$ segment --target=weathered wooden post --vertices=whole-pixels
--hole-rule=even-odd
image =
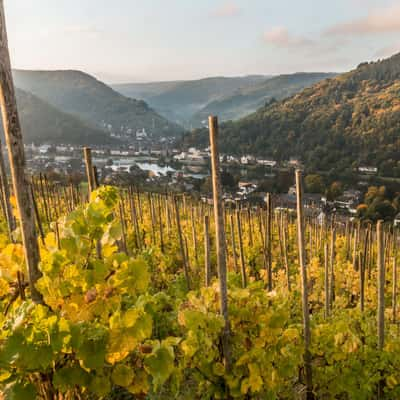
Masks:
[[[360,283],[360,311],[362,312],[364,311],[365,297],[365,275],[366,269],[367,255],[369,239],[369,234],[370,232],[369,227],[366,231],[364,243],[364,252],[361,260],[361,257],[359,263]]]
[[[241,266],[242,287],[245,288],[247,285],[246,269],[245,265],[244,252],[243,246],[242,229],[241,221],[240,216],[240,211],[236,209],[236,221],[238,233],[239,245],[240,266]]]
[[[236,250],[235,231],[233,215],[233,213],[230,213],[230,225],[231,237],[232,251],[234,270],[237,274],[238,270],[237,255]]]
[[[330,313],[330,301],[329,292],[330,294],[329,285],[329,246],[327,242],[326,241],[324,248],[324,299],[325,311],[324,316],[325,314],[325,319],[329,317]]]
[[[204,219],[204,250],[205,258],[204,256],[205,268],[205,283],[206,287],[210,286],[211,280],[211,266],[210,251],[210,247],[209,226],[209,216],[205,214]]]
[[[176,221],[178,233],[178,236],[180,247],[182,259],[184,270],[185,277],[187,285],[187,289],[190,290],[190,285],[189,270],[187,258],[185,248],[184,240],[182,232],[178,203],[176,197],[173,198],[174,202],[174,205],[176,217]]]
[[[384,300],[385,278],[385,259],[384,254],[385,250],[383,230],[383,221],[379,220],[377,224],[377,256],[378,278],[378,343],[378,347],[381,351],[384,345],[384,317],[385,305]]]
[[[306,255],[304,231],[303,193],[302,190],[302,174],[300,170],[296,170],[297,207],[297,224],[298,236],[299,258],[301,274],[302,298],[303,323],[305,351],[304,356],[305,374],[307,394],[307,400],[314,399],[312,380],[312,372],[310,347],[311,343],[311,334],[310,321],[308,297],[308,283],[307,278]]]
[[[18,112],[12,75],[7,36],[3,0],[0,0],[0,103],[2,114],[4,130],[7,146],[14,192],[16,199],[20,219],[22,238],[30,288],[32,299],[35,303],[43,303],[41,293],[36,289],[35,284],[41,275],[38,265],[39,261],[39,251],[35,226],[35,220],[29,188],[29,182],[25,173],[25,166],[26,164],[23,140]]]
[[[266,203],[267,207],[266,235],[265,237],[266,241],[266,247],[268,256],[267,261],[268,288],[268,291],[272,291],[273,286],[272,277],[272,221],[273,213],[271,193],[267,193]]]
[[[0,140],[0,180],[1,184],[4,208],[5,214],[10,235],[11,240],[12,238],[11,233],[15,230],[16,226],[15,220],[10,200],[10,193],[8,181],[6,171],[3,155],[2,144]]]
[[[392,282],[392,317],[393,323],[397,323],[397,288],[398,284],[397,261],[397,229],[398,228],[394,227],[393,232],[393,261]]]
[[[198,262],[198,257],[197,238],[195,224],[194,208],[192,205],[191,210],[191,221],[192,237],[192,241],[194,253],[194,255],[196,263]]]
[[[335,251],[336,231],[336,229],[334,225],[334,221],[332,221],[331,235],[330,254],[330,278],[329,293],[329,297],[330,309],[332,309],[335,298],[335,259],[336,255]]]
[[[226,369],[229,371],[231,366],[230,343],[230,328],[228,312],[227,279],[226,254],[225,244],[226,245],[224,226],[224,219],[222,205],[222,198],[220,182],[220,169],[219,162],[218,139],[218,119],[214,116],[209,116],[209,128],[211,152],[211,157],[212,175],[214,212],[216,235],[216,241],[217,259],[219,283],[220,289],[220,311],[225,321],[225,325],[222,340],[223,353],[225,360]]]
[[[354,270],[358,270],[358,263],[357,265],[358,257],[357,258],[358,250],[358,245],[359,227],[359,223],[355,226],[354,231],[354,237],[353,256],[353,268]]]
[[[288,254],[286,234],[286,230],[284,222],[283,213],[281,215],[281,226],[282,236],[283,254],[285,267],[287,282],[287,287],[288,291],[291,291],[290,274],[289,263],[288,258]]]
[[[95,181],[93,171],[91,149],[87,147],[84,147],[83,152],[84,152],[84,156],[88,186],[88,196],[90,199],[90,195],[95,188]]]
[[[43,229],[39,212],[36,201],[33,188],[33,183],[31,183],[30,187],[31,193],[32,203],[34,211],[35,217],[39,231],[39,232],[43,246],[45,243],[45,237]]]
[[[384,348],[385,334],[385,320],[384,322],[385,314],[385,300],[384,296],[385,284],[385,245],[384,240],[383,221],[379,220],[377,223],[377,257],[378,279],[378,301],[377,320],[378,342],[378,348],[381,352]],[[378,384],[378,400],[383,398],[383,389],[385,381],[381,379]]]

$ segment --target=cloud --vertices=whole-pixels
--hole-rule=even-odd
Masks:
[[[242,11],[237,4],[233,1],[227,1],[219,7],[212,11],[211,15],[215,17],[220,17],[224,18],[229,17],[234,17],[240,15]]]
[[[264,33],[264,41],[270,44],[281,47],[309,47],[315,45],[315,42],[312,40],[301,36],[297,36],[290,34],[286,27],[276,27]]]
[[[400,5],[394,5],[392,6],[375,10],[371,12],[365,17],[348,22],[334,25],[324,33],[328,35],[348,35],[350,34],[355,35],[374,34],[393,33],[400,32]]]

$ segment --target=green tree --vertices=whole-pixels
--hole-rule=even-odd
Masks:
[[[321,176],[317,174],[310,174],[306,176],[305,181],[306,191],[310,193],[323,193],[325,189],[325,186],[323,180]]]

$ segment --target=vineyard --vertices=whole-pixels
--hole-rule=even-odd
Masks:
[[[335,399],[394,399],[400,396],[400,334],[398,326],[396,250],[397,232],[381,223],[376,227],[366,224],[336,222],[334,218],[323,223],[305,214],[301,225],[295,212],[273,208],[271,195],[264,208],[221,207],[222,225],[214,218],[214,206],[198,202],[186,195],[140,193],[135,188],[97,187],[94,174],[89,174],[89,187],[94,186],[88,202],[88,191],[72,185],[65,187],[51,183],[43,176],[33,179],[31,184],[40,255],[36,300],[32,300],[19,229],[14,226],[19,217],[12,196],[9,215],[4,200],[0,239],[1,299],[0,380],[4,399],[93,399],[97,398],[204,399],[230,398],[255,399],[299,399],[304,398]],[[226,264],[226,294],[217,275],[221,261]],[[225,239],[218,243],[218,234]]]
[[[0,100],[11,175],[9,180],[0,146],[0,398],[5,400],[186,399],[279,399],[364,400],[400,398],[400,340],[398,296],[398,230],[380,221],[375,225],[357,221],[342,222],[333,215],[321,220],[302,202],[302,172],[296,170],[297,210],[275,208],[272,194],[267,196],[263,208],[223,203],[221,197],[217,118],[209,118],[212,159],[213,203],[203,203],[186,194],[142,192],[135,187],[115,187],[100,185],[89,147],[83,150],[88,184],[63,186],[47,179],[45,175],[30,177],[26,173],[23,140],[17,111],[8,50],[3,4],[0,0]]]

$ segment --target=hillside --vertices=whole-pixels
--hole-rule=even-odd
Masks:
[[[18,107],[25,143],[52,143],[56,144],[60,143],[77,144],[100,144],[115,143],[116,141],[111,139],[108,134],[101,130],[93,127],[80,120],[75,117],[60,111],[44,101],[29,93],[19,89],[16,90]],[[2,124],[0,124],[0,130],[2,133]]]
[[[220,136],[223,151],[236,154],[251,153],[262,156],[269,156],[281,161],[292,156],[299,156],[309,168],[316,171],[350,171],[354,165],[365,164],[379,167],[381,174],[400,177],[400,53],[388,59],[372,63],[363,63],[357,69],[332,79],[325,80],[288,99],[268,105],[240,121],[227,123],[222,126]],[[197,130],[186,138],[186,144],[205,144],[209,142],[206,130]]]
[[[241,118],[255,111],[272,99],[281,100],[292,95],[309,86],[324,79],[335,76],[337,74],[321,73],[294,73],[296,74],[280,75],[260,82],[249,87],[240,88],[234,93],[211,102],[205,107],[194,115],[193,118],[195,125],[207,119],[209,115],[218,115],[221,121],[236,120]]]
[[[155,135],[171,135],[181,132],[181,128],[162,117],[149,107],[144,101],[132,99],[125,97],[91,76],[79,71],[32,71],[14,70],[14,78],[16,86],[31,93],[64,112],[72,114],[89,123],[102,127],[106,125],[112,125],[113,130],[119,132],[122,128],[135,130],[144,128]]]
[[[118,85],[112,86],[118,91],[127,96],[141,98],[149,103],[153,108],[166,117],[179,123],[188,126],[192,123],[192,116],[203,108],[209,103],[222,97],[229,96],[239,89],[245,87],[250,87],[258,83],[267,80],[266,76],[254,75],[256,76],[234,77],[213,77],[197,80],[185,81]]]

